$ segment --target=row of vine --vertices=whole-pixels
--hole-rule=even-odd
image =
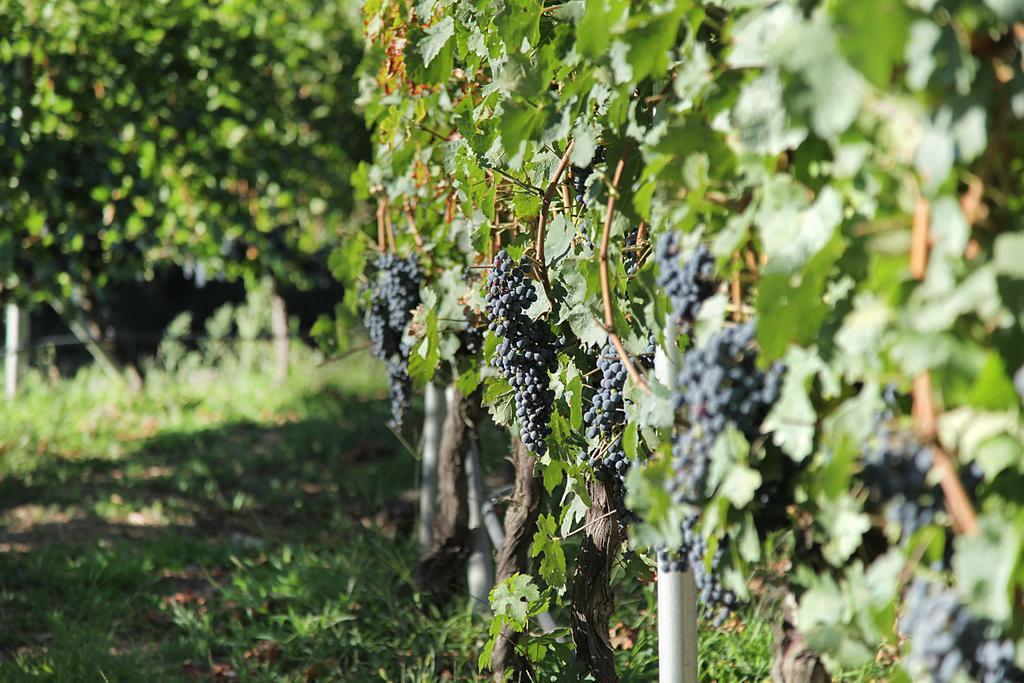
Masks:
[[[479,389],[494,421],[515,431],[529,448],[553,511],[539,515],[531,549],[537,576],[516,575],[495,589],[491,649],[502,633],[529,633],[528,620],[550,602],[571,605],[576,656],[599,681],[617,679],[607,634],[609,563],[627,549],[660,551],[662,570],[693,567],[708,614],[723,618],[734,605],[760,596],[779,597],[794,628],[829,668],[857,665],[902,648],[902,675],[949,680],[962,673],[980,680],[1020,680],[1024,457],[1015,370],[1024,363],[1020,170],[1024,163],[1018,120],[1024,112],[1023,9],[1011,1],[843,0],[828,2],[542,2],[531,0],[394,3],[370,0],[363,7],[366,39],[362,103],[375,135],[375,162],[362,166],[355,182],[378,206],[376,233],[350,229],[331,261],[336,275],[359,293],[374,254],[398,253],[415,260],[424,279],[398,354],[414,386],[449,376],[464,396]],[[539,635],[515,641],[536,663],[559,652],[557,640]],[[583,526],[586,537],[575,558],[566,557],[566,535]],[[637,575],[649,573],[654,553],[626,566]]]

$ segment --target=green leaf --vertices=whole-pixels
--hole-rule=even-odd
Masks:
[[[589,296],[590,289],[584,272],[567,258],[558,272],[558,284],[564,287],[565,294],[559,298],[562,302],[560,323],[567,323],[575,336],[586,346],[594,346],[603,345],[607,339],[607,334],[590,303],[596,304],[596,298]]]
[[[966,596],[970,604],[980,615],[1002,623],[1009,619],[1013,611],[1015,587],[1014,577],[1017,573],[1021,557],[1021,529],[1024,519],[1019,513],[1015,518],[1006,516],[1007,510],[979,515],[979,533],[971,535],[959,535],[954,542],[953,567],[960,591]]]
[[[744,435],[731,426],[716,439],[712,449],[708,480],[708,488],[720,494],[737,509],[741,509],[751,501],[755,492],[762,482],[761,474],[748,466],[750,446]]]
[[[988,352],[985,362],[970,391],[968,398],[971,405],[981,409],[996,410],[1010,409],[1017,406],[1020,400],[1009,376],[1002,357],[996,353]]]
[[[673,81],[673,89],[679,101],[677,108],[682,111],[692,108],[713,81],[713,76],[711,72],[711,62],[703,43],[695,42],[692,48],[692,53],[679,66]]]
[[[509,426],[513,424],[515,414],[514,397],[514,391],[506,380],[493,378],[488,381],[482,401],[483,405],[487,406],[495,422],[500,425]]]
[[[956,451],[967,461],[975,460],[982,466],[987,479],[991,480],[1009,466],[1019,471],[1024,464],[1018,456],[1022,449],[1022,438],[1020,418],[1015,408],[1002,412],[985,412],[962,405],[944,413],[939,417],[938,430],[943,444]]]
[[[741,16],[736,22],[732,32],[733,47],[728,56],[728,63],[735,68],[762,67],[781,63],[792,46],[789,37],[798,31],[803,22],[803,18],[798,8],[786,3],[778,3],[758,11],[751,11]]]
[[[456,380],[456,389],[463,395],[469,395],[478,387],[481,380],[479,372],[475,366],[468,369],[460,375]]]
[[[521,574],[515,574],[511,577],[500,583],[491,591],[490,598],[491,607],[495,614],[506,618],[515,631],[522,632],[526,627],[531,604],[540,600],[540,592],[530,576]]]
[[[987,478],[992,479],[1004,470],[1012,467],[1019,471],[1021,465],[1024,461],[1024,447],[1019,440],[1007,434],[1000,434],[980,444],[975,451],[975,460],[982,468]]]
[[[634,461],[638,459],[639,455],[639,428],[636,422],[628,422],[621,437],[624,452],[629,460]]]
[[[909,30],[909,19],[903,2],[899,0],[843,0],[832,5],[832,12],[840,49],[853,66],[859,70],[873,85],[882,90],[888,89],[891,83],[894,66],[902,60]]]
[[[638,545],[655,546],[662,543],[670,547],[678,547],[682,542],[681,525],[684,518],[684,511],[681,506],[674,504],[667,484],[675,477],[670,458],[663,457],[649,462],[646,467],[634,467],[629,470],[626,480],[626,505],[644,521],[632,529],[632,537]]]
[[[985,4],[1004,20],[1009,22],[1021,19],[1024,15],[1024,0],[984,0]]]
[[[544,486],[546,491],[550,493],[562,482],[565,472],[565,464],[559,460],[549,458],[549,461],[542,461],[543,468],[541,468]]]
[[[626,402],[627,422],[634,423],[641,427],[668,428],[674,423],[674,400],[670,390],[657,382],[649,381],[648,385],[649,393],[642,390],[631,381],[627,381],[624,391]]]
[[[628,57],[631,49],[630,45],[617,39],[612,44],[609,54],[614,81],[617,85],[629,82],[634,79],[634,73],[632,65]]]
[[[927,19],[920,19],[912,23],[906,49],[907,72],[906,77],[907,83],[912,89],[921,90],[926,87],[937,65],[937,56],[941,53],[936,48],[942,34],[941,29],[933,22]]]
[[[543,128],[545,121],[544,111],[532,106],[519,106],[509,103],[498,123],[502,146],[510,158],[521,154],[527,142],[535,138],[537,133]]]
[[[933,251],[938,254],[942,254],[960,260],[970,238],[970,228],[964,215],[958,200],[948,195],[944,195],[934,200],[931,209],[931,226],[933,242]]]
[[[426,335],[415,350],[410,354],[408,364],[408,373],[417,388],[423,388],[433,377],[439,364],[440,354],[437,313],[437,308],[430,308],[426,320]]]
[[[536,195],[523,192],[517,192],[513,199],[513,205],[516,217],[522,219],[528,219],[536,217],[539,213],[541,203],[541,199]]]
[[[754,494],[761,485],[762,478],[759,472],[741,464],[734,464],[729,470],[721,484],[720,491],[736,509],[741,509],[753,500]]]
[[[556,588],[561,588],[565,586],[567,575],[566,559],[561,540],[558,536],[559,527],[558,523],[553,515],[541,515],[538,519],[536,532],[534,536],[530,551],[530,557],[542,557],[539,569],[540,576],[549,585]]]
[[[858,72],[837,58],[814,63],[807,67],[804,75],[812,89],[808,96],[808,105],[811,110],[811,127],[818,136],[824,139],[835,138],[847,130],[855,119],[860,109],[863,95],[863,81]]]
[[[493,19],[494,23],[509,52],[517,52],[524,40],[531,46],[537,46],[539,39],[539,26],[541,14],[543,10],[543,3],[538,0],[508,0],[498,6],[503,8]]]
[[[676,41],[681,25],[680,19],[687,8],[683,2],[667,3],[659,8],[644,25],[633,28],[629,31],[626,37],[630,47],[628,59],[633,71],[632,79],[638,82],[651,75],[660,76],[667,71],[670,61],[671,50],[676,45]]]
[[[1003,275],[1019,279],[1024,279],[1024,260],[1020,256],[1024,251],[1024,232],[1006,232],[996,236],[994,244],[994,261],[997,272]]]
[[[572,370],[573,370],[572,377],[567,384],[566,391],[566,398],[568,402],[570,410],[570,424],[573,430],[580,430],[583,423],[583,379],[573,365]]]
[[[836,343],[842,353],[836,363],[838,369],[842,369],[850,378],[864,378],[871,375],[880,365],[878,350],[893,316],[893,311],[883,302],[867,295],[857,298],[853,312],[847,314],[836,337]]]
[[[585,484],[581,478],[571,478],[568,484],[562,502],[562,514],[560,530],[562,536],[566,536],[574,531],[574,527],[585,519],[591,503]]]
[[[780,397],[765,420],[763,429],[772,432],[773,441],[796,462],[801,462],[812,453],[816,419],[816,413],[808,395],[809,382],[816,374],[822,362],[816,351],[792,347],[784,359],[786,374]]]
[[[806,138],[807,130],[791,124],[783,102],[783,87],[778,71],[768,70],[756,78],[743,88],[732,111],[732,121],[736,135],[735,145],[743,152],[773,156],[798,145]]]
[[[816,519],[824,528],[826,541],[822,549],[826,560],[838,567],[843,566],[861,544],[863,536],[871,526],[868,516],[862,512],[858,503],[848,494],[835,499],[820,502],[820,510]]]
[[[867,441],[873,434],[875,417],[883,406],[877,384],[867,383],[858,395],[845,401],[824,420],[824,429],[830,443],[837,447],[841,446],[843,438],[849,438],[853,444],[861,444]]]
[[[933,191],[944,182],[952,170],[955,159],[955,140],[947,119],[939,118],[928,123],[924,126],[914,159],[915,166],[920,173],[924,181],[924,186],[927,191]]]
[[[585,11],[577,26],[576,39],[576,47],[582,55],[595,59],[603,58],[608,52],[615,33],[613,29],[617,23],[623,20],[628,12],[630,4],[627,0],[594,0],[585,4]]]
[[[428,67],[434,59],[448,43],[455,31],[455,23],[453,17],[445,16],[438,22],[425,30],[423,38],[419,42],[418,47],[424,66]]]
[[[833,578],[827,575],[819,578],[801,597],[798,618],[798,624],[802,631],[806,633],[816,626],[822,624],[833,624],[846,619],[847,610],[843,594]]]
[[[838,233],[820,252],[813,256],[800,273],[790,274],[767,269],[759,287],[756,306],[758,311],[757,332],[764,360],[771,361],[782,356],[790,343],[807,344],[815,340],[828,312],[828,307],[822,297],[832,267],[846,246]]]
[[[563,215],[559,214],[547,225],[545,233],[545,262],[549,267],[569,255],[571,251],[571,242],[576,233],[575,227],[565,219]]]
[[[761,547],[758,536],[757,526],[754,520],[752,513],[748,512],[744,514],[744,519],[741,532],[737,538],[737,549],[744,561],[751,563],[761,561]]]
[[[776,176],[764,187],[764,199],[757,213],[756,219],[768,261],[765,272],[771,274],[790,274],[798,272],[812,257],[820,252],[830,243],[842,219],[842,198],[834,188],[827,187],[820,192],[813,204],[807,206],[806,189],[786,177]]]

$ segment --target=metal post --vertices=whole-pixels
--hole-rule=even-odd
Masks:
[[[659,565],[657,582],[658,600],[659,677],[659,683],[697,683],[697,592],[692,571],[678,572],[663,572]],[[678,328],[669,322],[664,328],[665,344],[655,350],[655,376],[660,383],[672,390],[675,386],[680,360],[677,342]]]
[[[18,305],[10,303],[5,306],[5,391],[8,401],[12,401],[17,393],[19,371],[26,366],[27,362],[25,351],[28,344],[29,324],[28,314],[21,310]]]
[[[431,548],[433,541],[433,528],[436,508],[437,488],[437,464],[446,408],[444,393],[434,382],[426,385],[425,396],[425,410],[422,440],[422,476],[420,490],[420,514],[418,536],[421,549],[424,553]]]
[[[482,506],[485,496],[478,442],[474,434],[471,441],[466,466],[466,473],[468,481],[469,526],[472,539],[472,550],[469,558],[467,573],[469,592],[474,601],[474,610],[486,612],[489,608],[489,594],[495,579],[494,561],[487,535],[487,531],[483,517]]]
[[[697,683],[697,640],[696,635],[697,621],[696,588],[691,571],[680,572],[674,571],[664,572],[659,569],[657,585],[658,597],[659,664],[659,683]]]

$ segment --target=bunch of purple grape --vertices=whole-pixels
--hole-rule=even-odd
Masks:
[[[486,306],[485,313],[488,319],[488,327],[501,338],[493,362],[500,376],[507,380],[514,390],[515,414],[521,429],[521,438],[531,452],[542,456],[547,450],[546,438],[550,433],[549,423],[553,409],[554,393],[550,388],[549,372],[557,370],[557,352],[559,342],[545,321],[529,319],[525,312],[537,299],[536,292],[525,271],[502,250],[497,254],[487,282]]]

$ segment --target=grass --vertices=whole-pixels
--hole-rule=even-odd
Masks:
[[[146,388],[137,395],[92,368],[64,380],[34,373],[0,422],[0,681],[403,681],[472,680],[487,626],[466,599],[439,610],[421,603],[411,581],[418,553],[412,533],[415,468],[410,455],[383,426],[388,412],[381,369],[363,353],[328,365],[309,349],[295,347],[290,381],[278,388],[262,369],[267,347],[256,345],[241,353],[218,347],[191,353],[165,351],[148,371]],[[752,616],[726,630],[701,629],[702,680],[762,681],[768,678],[772,632],[766,621]],[[657,661],[652,587],[622,584],[619,611],[612,617],[623,681],[652,681]],[[492,453],[488,467],[493,474],[502,470],[501,453]]]

